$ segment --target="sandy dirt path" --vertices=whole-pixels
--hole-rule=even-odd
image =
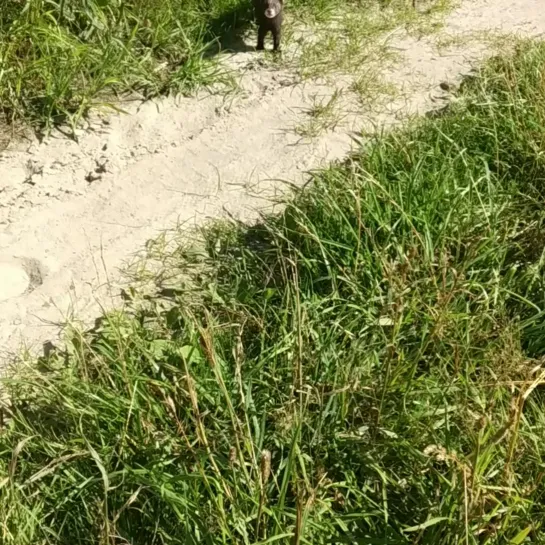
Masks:
[[[300,184],[308,171],[346,155],[351,145],[350,131],[365,125],[387,124],[445,103],[448,98],[438,85],[444,81],[454,82],[490,52],[482,42],[437,49],[437,35],[419,39],[397,36],[392,43],[402,56],[401,61],[384,76],[403,90],[402,97],[367,116],[360,114],[348,116],[343,126],[303,143],[290,129],[298,124],[316,95],[328,96],[335,90],[331,85],[293,84],[292,74],[259,68],[245,71],[241,79],[242,94],[228,102],[218,96],[147,103],[130,111],[131,115],[97,118],[90,129],[80,134],[78,144],[57,134],[43,142],[23,142],[0,157],[0,353],[4,358],[23,345],[35,350],[48,340],[55,341],[65,322],[75,317],[87,321],[98,315],[102,307],[116,304],[120,268],[146,241],[178,222],[195,226],[210,218],[227,214],[250,220],[259,209],[272,206],[267,198],[285,187],[281,179]],[[543,0],[466,0],[447,17],[441,36],[465,36],[477,32],[493,30],[536,36],[545,31]],[[236,54],[237,66],[255,65],[255,52]]]

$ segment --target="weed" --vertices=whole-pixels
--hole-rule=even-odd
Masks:
[[[398,95],[399,91],[393,83],[385,81],[381,74],[373,71],[368,71],[367,73],[360,76],[352,82],[350,89],[356,96],[361,105],[368,108],[373,106],[378,102],[386,100],[390,100]]]
[[[337,88],[330,97],[326,98],[314,97],[312,106],[308,108],[305,112],[307,119],[303,124],[298,125],[295,129],[296,134],[305,138],[314,138],[327,131],[335,129],[342,120],[342,111],[340,103],[341,93]]]

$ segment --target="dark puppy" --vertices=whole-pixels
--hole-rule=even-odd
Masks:
[[[258,37],[257,50],[264,50],[264,41],[267,34],[271,31],[273,38],[273,47],[275,51],[279,51],[280,47],[281,31],[281,27],[283,19],[283,0],[253,0],[258,26]]]

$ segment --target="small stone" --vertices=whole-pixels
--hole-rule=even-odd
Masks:
[[[85,180],[89,183],[93,183],[93,182],[101,179],[103,177],[102,176],[93,172],[89,172],[85,177]]]

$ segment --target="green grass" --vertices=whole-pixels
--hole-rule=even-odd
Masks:
[[[421,544],[512,544],[544,542],[545,401],[543,393],[544,318],[545,44],[522,44],[514,58],[495,59],[462,87],[460,100],[442,117],[424,120],[372,141],[352,161],[315,173],[307,190],[296,193],[282,214],[266,217],[255,227],[217,223],[203,230],[204,246],[160,239],[147,247],[157,291],[146,298],[135,297],[125,311],[107,315],[93,332],[68,335],[66,349],[20,371],[3,385],[11,403],[4,408],[5,425],[0,437],[0,542],[5,545],[82,544],[296,543]]]
[[[324,97],[314,96],[312,99],[312,106],[305,110],[306,117],[305,121],[294,128],[294,132],[303,138],[314,138],[330,130],[334,130],[342,121],[343,115],[342,108],[340,104],[342,94],[339,90],[335,90],[329,97]]]
[[[24,120],[33,124],[50,126],[54,122],[77,121],[89,108],[111,105],[117,95],[129,93],[151,96],[171,92],[187,92],[221,78],[218,66],[206,60],[204,54],[210,44],[246,22],[250,16],[249,3],[241,0],[54,0],[5,0],[0,18],[0,105],[6,121]]]
[[[150,97],[172,93],[188,93],[218,84],[233,85],[234,79],[215,54],[219,49],[232,47],[246,30],[253,28],[251,0],[4,0],[0,14],[0,122],[25,124],[47,130],[56,124],[65,123],[74,127],[91,108],[118,107],[119,99],[129,96]],[[352,71],[364,61],[382,61],[391,55],[378,37],[400,24],[414,31],[430,24],[429,18],[417,16],[405,0],[394,0],[380,3],[376,0],[292,0],[286,4],[287,15],[285,29],[288,65],[305,77],[316,77],[335,70]],[[430,13],[436,13],[446,7],[446,0],[434,0]],[[296,27],[314,37],[296,36]]]

